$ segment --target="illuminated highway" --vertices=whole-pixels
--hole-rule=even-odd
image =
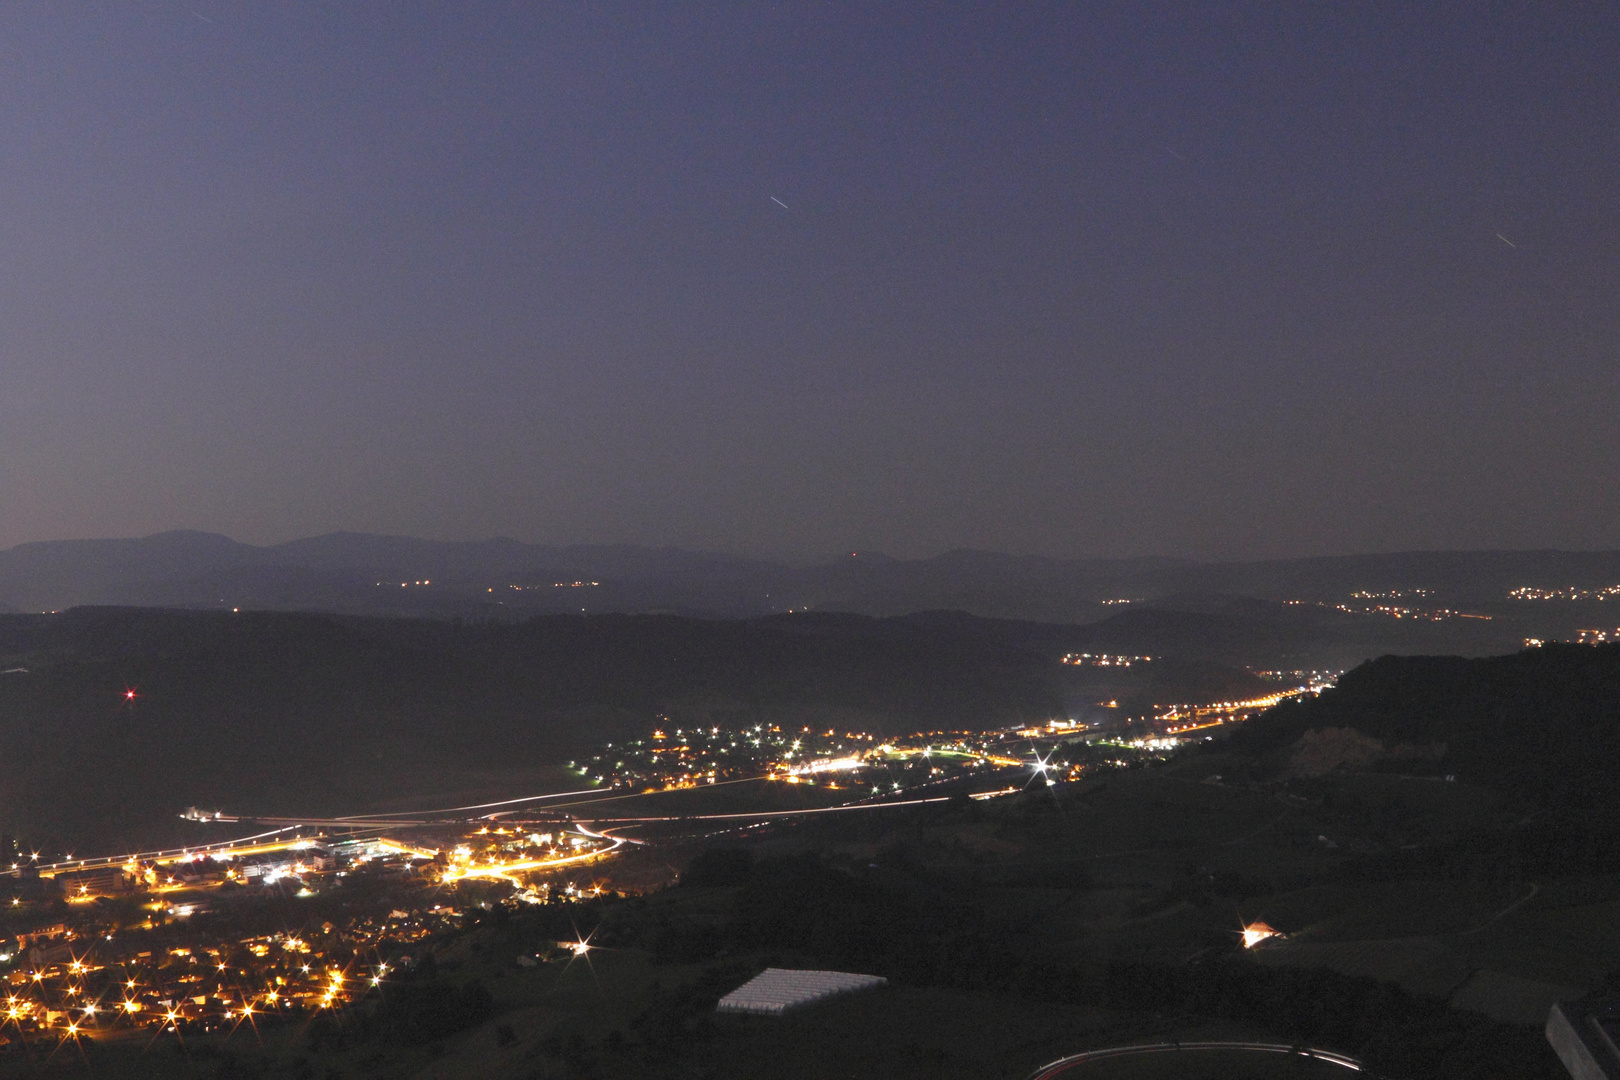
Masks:
[[[1320,684],[1292,688],[1248,700],[1213,703],[1206,705],[1178,705],[1157,716],[1155,721],[1164,726],[1165,734],[1176,735],[1209,729],[1242,720],[1272,707],[1287,699],[1310,693],[1318,693],[1325,687]]]
[[[570,816],[582,808],[682,790],[774,781],[815,784],[819,777],[830,791],[844,786],[824,780],[827,775],[881,767],[883,762],[926,759],[953,760],[999,769],[1028,767],[1043,773],[1045,761],[1030,762],[985,748],[972,750],[941,746],[906,747],[885,743],[839,757],[828,756],[790,764],[767,763],[757,775],[724,779],[708,778],[701,785],[680,779],[639,791],[617,791],[611,786],[538,794],[448,807],[322,817],[235,815],[189,808],[180,817],[202,823],[250,821],[273,827],[265,831],[227,841],[81,859],[28,864],[0,872],[19,877],[28,868],[44,878],[90,871],[168,865],[215,857],[229,859],[311,847],[316,839],[391,843],[400,850],[432,858],[437,850],[384,841],[382,832],[497,822],[543,803],[545,812]],[[721,813],[595,816],[591,820],[621,828],[661,822],[754,821],[922,805],[947,801],[948,796],[874,802],[878,787],[865,796],[839,806]],[[547,858],[525,858],[450,869],[446,881],[461,877],[501,877],[577,864],[606,856],[631,840],[581,830],[582,834],[610,843],[606,850]],[[307,836],[308,830],[328,830],[335,835]],[[884,794],[900,793],[902,786],[894,782]]]
[[[262,833],[219,843],[75,860],[70,858],[55,862],[35,865],[40,877],[49,878],[63,873],[122,867],[135,862],[163,865],[217,854],[245,855],[292,849],[301,843],[308,845],[308,841],[301,837],[284,838],[277,840],[265,839],[288,831],[296,826],[291,825]],[[14,867],[0,873],[16,877],[22,872],[23,867]]]
[[[895,808],[945,802],[950,800],[950,795],[927,798],[886,802],[858,803],[838,806],[750,812],[606,818],[593,818],[592,823],[608,823],[622,826],[638,823],[735,820],[748,819],[771,819],[797,816]]]
[[[586,833],[585,835],[610,841],[609,848],[595,850],[576,855],[541,859],[500,860],[483,863],[453,861],[440,880],[447,884],[466,878],[483,879],[503,879],[518,884],[514,875],[555,869],[561,867],[596,861],[609,856],[631,841],[625,838],[596,833]]]
[[[983,797],[1008,791],[1004,770],[1029,769],[1032,776],[1064,776],[1037,750],[1033,761],[1007,753],[1024,739],[1033,747],[1077,734],[1073,721],[1052,721],[1046,728],[985,732],[932,732],[911,737],[909,745],[858,732],[787,730],[761,725],[735,732],[714,728],[654,732],[650,740],[605,745],[605,750],[576,771],[583,775],[600,768],[594,787],[437,808],[318,817],[235,815],[189,808],[180,817],[203,823],[249,820],[271,827],[266,831],[227,841],[124,854],[12,866],[11,876],[37,870],[39,877],[187,862],[212,857],[231,859],[310,846],[309,830],[322,830],[320,839],[381,842],[385,831],[452,828],[469,824],[515,824],[511,817],[529,808],[570,818],[585,808],[670,792],[772,781],[850,791],[843,805],[793,809],[690,814],[669,813],[590,817],[623,828],[663,822],[761,821],[944,802],[948,796],[880,801],[951,781],[968,781]],[[1157,718],[1173,734],[1230,723],[1295,695],[1318,691],[1327,683],[1312,679],[1310,684],[1248,700],[1173,707]],[[498,862],[476,872],[464,867],[459,876],[502,876],[576,863],[607,854],[601,851]],[[1173,737],[1147,746],[1152,753],[1174,745]],[[598,835],[616,851],[625,840]],[[427,847],[411,849],[427,858],[436,852]],[[1077,764],[1066,778],[1078,779],[1083,770]],[[983,789],[1000,772],[997,790]]]
[[[374,814],[332,819],[336,821],[356,821],[362,818],[368,821],[386,819],[396,820],[404,817],[431,818],[442,815],[489,809],[493,807],[511,806],[544,800],[598,794],[598,789],[585,789],[577,791],[533,795],[504,800],[433,810]]]

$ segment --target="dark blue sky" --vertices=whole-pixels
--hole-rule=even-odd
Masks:
[[[1612,4],[1234,4],[890,5],[238,4],[6,4],[0,22],[0,543],[203,527],[260,543],[344,528],[456,538],[642,542],[807,558],[860,546],[915,556],[961,546],[1067,555],[1271,556],[1431,547],[1620,546],[1620,15]]]

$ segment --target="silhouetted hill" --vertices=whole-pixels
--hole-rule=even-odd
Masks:
[[[87,605],[327,611],[334,613],[518,618],[547,613],[679,613],[739,619],[806,609],[886,616],[944,609],[1015,621],[1108,626],[1100,631],[1122,651],[1164,651],[1166,639],[1205,658],[1252,663],[1348,664],[1379,653],[1453,652],[1470,656],[1504,652],[1530,637],[1559,640],[1587,627],[1620,624],[1620,598],[1607,606],[1594,600],[1531,602],[1507,599],[1510,588],[1608,587],[1620,583],[1620,552],[1437,552],[1217,564],[1162,559],[1066,560],[960,550],[913,561],[862,552],[815,566],[789,566],[756,559],[621,545],[536,546],[506,539],[461,543],[342,533],[260,548],[206,533],[174,532],[140,539],[36,543],[0,552],[0,610],[41,612]],[[1177,620],[1134,615],[1144,607],[1213,618]],[[1455,612],[1484,616],[1469,626]]]
[[[1620,643],[1600,646],[1554,645],[1481,660],[1455,657],[1381,657],[1345,674],[1336,687],[1313,700],[1278,706],[1233,737],[1233,746],[1268,753],[1292,746],[1306,731],[1346,727],[1389,744],[1444,745],[1439,769],[1507,794],[1522,810],[1590,824],[1620,836],[1620,654]]]

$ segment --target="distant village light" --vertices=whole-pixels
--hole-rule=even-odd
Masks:
[[[1242,933],[1244,949],[1251,949],[1267,939],[1280,936],[1278,932],[1263,922],[1255,922],[1245,926]]]

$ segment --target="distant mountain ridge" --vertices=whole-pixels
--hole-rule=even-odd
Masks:
[[[508,539],[456,542],[341,532],[268,546],[249,545],[209,532],[177,531],[136,539],[35,542],[0,551],[0,611],[27,613],[96,605],[223,609],[237,608],[482,618],[554,613],[665,612],[742,619],[808,609],[886,616],[955,609],[983,617],[1074,624],[1096,623],[1142,607],[1235,618],[1238,597],[1271,602],[1261,621],[1297,623],[1277,602],[1346,603],[1355,592],[1427,591],[1398,601],[1415,608],[1501,609],[1511,588],[1603,587],[1620,584],[1620,551],[1420,552],[1207,564],[1166,558],[1064,559],[961,550],[913,561],[862,553],[820,565],[796,566],[738,556],[629,545],[538,545]],[[1519,641],[1497,634],[1493,650]],[[1617,596],[1610,625],[1620,625],[1620,600]]]

